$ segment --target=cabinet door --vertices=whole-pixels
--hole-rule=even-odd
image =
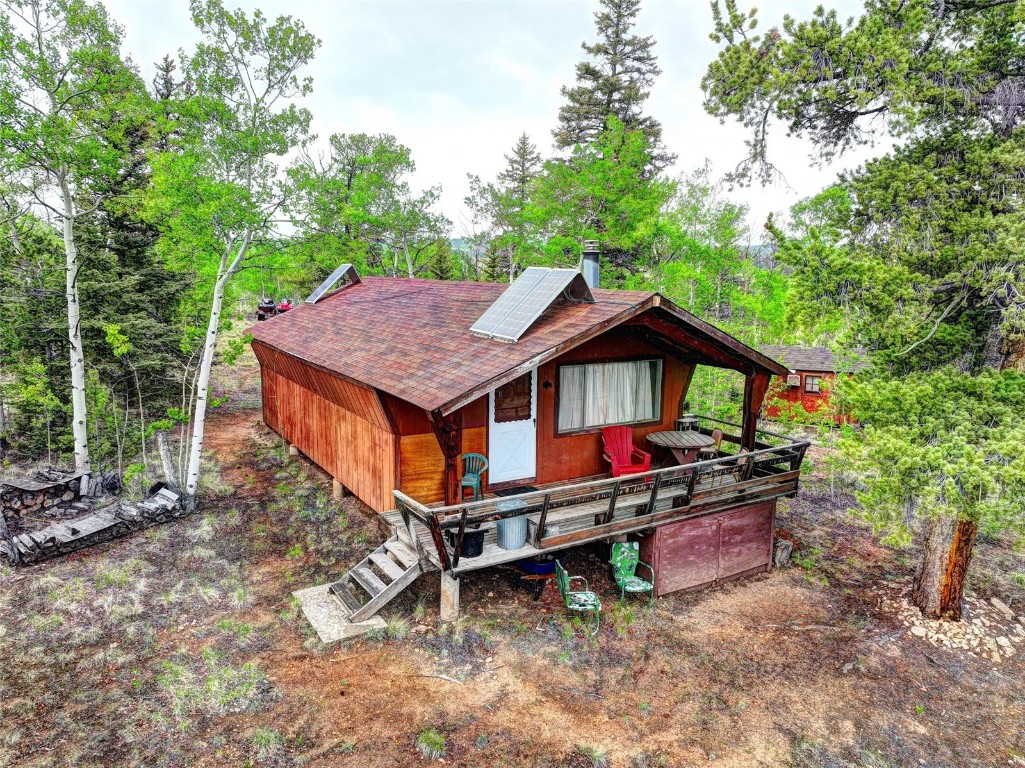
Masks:
[[[657,591],[660,595],[711,582],[717,578],[719,565],[719,516],[710,516],[659,527],[656,534],[658,538]]]
[[[771,558],[772,536],[773,502],[766,502],[721,515],[721,523],[718,578],[726,578],[767,564]]]

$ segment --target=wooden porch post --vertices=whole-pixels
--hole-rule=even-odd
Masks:
[[[746,376],[745,381],[741,441],[741,447],[750,451],[755,449],[757,421],[759,412],[770,382],[770,374],[765,372],[754,372]]]
[[[461,451],[462,443],[462,433],[461,418],[458,411],[448,416],[443,416],[440,411],[433,411],[429,415],[433,430],[441,448],[445,461],[444,477],[445,499],[446,505],[456,504],[460,499],[458,491],[459,475],[458,459]]]

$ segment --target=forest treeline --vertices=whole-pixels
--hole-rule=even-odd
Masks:
[[[757,13],[729,0],[712,2],[712,37],[721,48],[703,80],[706,111],[749,128],[748,156],[726,180],[717,180],[702,159],[676,157],[645,102],[660,73],[653,38],[636,33],[641,0],[596,0],[595,33],[563,94],[550,137],[519,136],[494,180],[470,175],[472,231],[453,242],[452,225],[438,210],[440,187],[413,190],[414,151],[394,135],[337,134],[318,152],[310,138],[314,85],[305,72],[321,43],[298,19],[227,9],[220,0],[191,0],[191,14],[202,41],[192,52],[163,57],[150,84],[122,51],[123,31],[100,4],[63,0],[0,0],[0,363],[1,437],[5,460],[72,462],[83,472],[101,465],[148,480],[164,475],[195,499],[214,358],[238,352],[239,341],[217,344],[221,332],[246,322],[240,300],[268,293],[301,299],[341,262],[355,263],[359,273],[507,282],[529,265],[577,266],[585,239],[602,243],[604,286],[655,289],[750,344],[800,342],[866,349],[874,368],[839,385],[835,402],[861,419],[859,429],[844,429],[839,446],[858,482],[863,514],[894,542],[920,534],[928,544],[915,589],[932,614],[952,613],[961,588],[942,590],[942,580],[965,570],[977,530],[1023,532],[1025,384],[1021,375],[1025,321],[1025,189],[1025,5],[1009,1],[866,0],[861,15],[846,20],[823,8],[760,32]],[[724,184],[772,180],[770,126],[781,124],[810,141],[814,156],[829,160],[879,135],[894,146],[752,234]],[[741,382],[710,369],[694,377],[691,408],[726,416],[739,405]],[[693,170],[673,176],[674,163]]]

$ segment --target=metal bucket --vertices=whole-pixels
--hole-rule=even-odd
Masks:
[[[499,547],[508,550],[521,548],[525,545],[527,532],[527,518],[524,514],[514,517],[502,519],[497,522],[497,542]]]
[[[520,548],[525,545],[527,533],[527,515],[517,515],[498,520],[496,524],[497,530],[497,543],[499,547],[507,550]],[[497,502],[496,507],[498,511],[505,512],[523,508],[526,506],[525,502],[515,499],[508,499]]]

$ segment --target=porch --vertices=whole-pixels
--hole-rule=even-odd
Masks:
[[[694,517],[718,512],[734,507],[793,495],[797,491],[801,464],[809,442],[796,440],[772,432],[757,430],[754,451],[739,453],[742,426],[708,417],[692,417],[698,420],[697,431],[709,436],[716,427],[723,431],[722,448],[715,458],[689,464],[655,468],[641,474],[571,483],[559,483],[510,497],[489,496],[483,500],[450,505],[426,505],[398,491],[394,491],[397,509],[381,513],[383,519],[435,568],[453,576]],[[500,520],[523,515],[527,520],[527,542],[516,550],[498,547],[497,527]],[[478,527],[484,534],[483,552],[477,557],[464,557],[463,547],[467,531]]]

